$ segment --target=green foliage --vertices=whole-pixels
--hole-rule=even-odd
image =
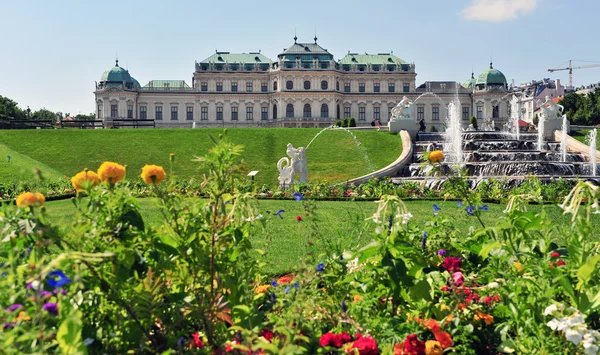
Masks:
[[[558,103],[564,106],[564,112],[572,124],[581,125],[595,125],[600,123],[600,91],[595,91],[587,94],[567,93]]]
[[[430,132],[434,133],[438,132],[438,131],[435,125],[431,125],[430,128]]]
[[[472,125],[475,130],[478,130],[478,124],[477,120],[475,116],[471,116],[470,121],[470,125]]]

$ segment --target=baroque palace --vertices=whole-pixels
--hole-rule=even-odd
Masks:
[[[447,104],[453,100],[460,100],[464,125],[468,126],[470,116],[476,116],[482,123],[494,121],[497,127],[508,121],[510,114],[510,93],[505,76],[491,65],[476,78],[472,72],[470,80],[462,85],[452,81],[433,81],[417,86],[415,64],[408,63],[391,53],[363,54],[349,53],[339,60],[318,44],[316,36],[313,43],[298,43],[295,36],[293,45],[282,51],[274,62],[259,52],[241,53],[217,52],[195,65],[191,86],[183,80],[152,80],[143,86],[116,62],[115,66],[103,73],[94,93],[97,106],[97,116],[108,124],[114,119],[154,119],[157,127],[257,127],[327,127],[338,119],[355,118],[358,126],[369,125],[373,122],[386,124],[391,116],[391,109],[405,96],[415,103],[414,117],[419,120],[423,119],[428,128],[432,126],[441,129],[447,114]]]

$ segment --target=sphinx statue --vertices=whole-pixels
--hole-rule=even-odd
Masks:
[[[308,182],[308,173],[306,153],[306,148],[304,147],[294,148],[290,142],[287,146],[286,153],[289,157],[284,157],[279,160],[277,164],[277,167],[280,174],[278,178],[281,186],[289,186],[293,183],[296,176],[298,182]]]
[[[391,110],[392,118],[391,116],[391,121],[394,122],[398,120],[408,120],[412,119],[412,114],[414,103],[405,96],[403,96],[402,100],[393,108]]]

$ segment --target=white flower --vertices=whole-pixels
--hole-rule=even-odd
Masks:
[[[565,332],[564,331],[566,339],[571,342],[575,345],[577,345],[581,342],[583,338],[583,334],[581,334],[581,328],[580,330],[576,330],[572,328],[568,328]]]
[[[360,265],[358,263],[359,259],[357,258],[355,258],[347,263],[348,271],[350,273],[352,273],[358,270]]]
[[[597,355],[599,350],[599,348],[597,345],[593,344],[584,344],[584,354],[589,355]]]
[[[552,314],[553,313],[558,311],[558,307],[554,304],[553,304],[549,306],[544,310],[543,315],[547,316]]]
[[[401,215],[402,220],[402,224],[406,225],[413,216],[410,212],[408,212],[406,213]]]
[[[486,288],[491,289],[496,289],[500,287],[499,283],[495,282],[492,282],[488,284]]]
[[[41,283],[37,280],[35,280],[30,283],[32,289],[37,290],[41,289],[40,288]]]
[[[556,331],[558,328],[560,324],[560,322],[555,318],[545,324],[553,330]]]
[[[473,234],[475,230],[475,227],[474,226],[470,226],[469,231],[470,234]]]

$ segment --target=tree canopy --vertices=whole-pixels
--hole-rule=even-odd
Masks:
[[[565,95],[563,99],[558,102],[564,106],[564,112],[571,123],[579,125],[595,125],[600,123],[600,91],[596,89],[596,91],[585,94],[570,93]]]

